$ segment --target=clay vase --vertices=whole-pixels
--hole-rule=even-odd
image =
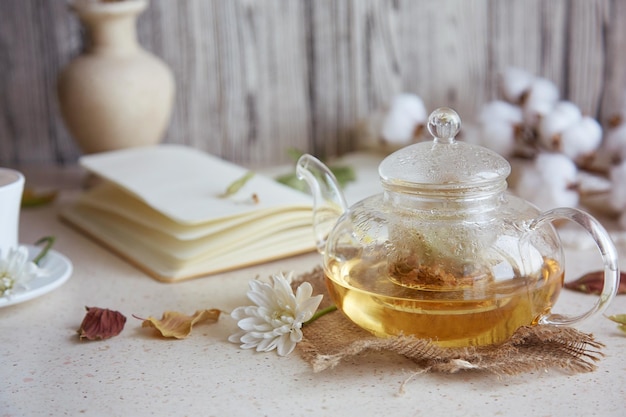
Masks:
[[[148,6],[147,0],[126,0],[115,2],[90,2],[75,0],[69,2],[70,8],[75,12],[86,29],[90,44],[83,53],[69,63],[59,75],[57,85],[61,115],[70,133],[84,153],[93,153],[131,147],[153,145],[161,141],[170,119],[175,87],[172,72],[160,59],[143,49],[137,42],[136,23],[137,16]]]

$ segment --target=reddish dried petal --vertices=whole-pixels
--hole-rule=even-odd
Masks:
[[[565,283],[565,288],[591,294],[600,294],[604,284],[604,271],[595,271],[586,274],[574,281]],[[618,288],[618,294],[626,294],[626,273],[622,272],[620,274],[620,282]]]
[[[80,339],[96,340],[99,339],[107,339],[118,335],[123,329],[126,321],[126,317],[117,311],[95,307],[86,307],[87,312],[78,331]]]

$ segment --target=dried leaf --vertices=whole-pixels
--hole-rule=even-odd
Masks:
[[[626,333],[626,314],[616,314],[618,315],[607,316],[607,318],[617,323],[618,323],[618,329],[625,333]]]
[[[193,325],[209,321],[213,323],[217,321],[221,312],[219,309],[212,309],[208,310],[202,310],[196,311],[191,317],[178,312],[166,311],[160,320],[152,317],[143,320],[142,327],[154,327],[164,337],[173,337],[177,339],[184,339],[189,335],[192,329]]]
[[[589,294],[600,294],[604,284],[604,271],[595,271],[586,274],[574,281],[565,283],[565,288],[582,292]],[[626,273],[622,272],[620,274],[620,282],[618,288],[618,294],[626,294]]]
[[[85,307],[87,312],[77,332],[78,332],[80,339],[96,340],[99,339],[107,339],[118,335],[123,329],[126,321],[126,317],[117,311],[95,307]]]

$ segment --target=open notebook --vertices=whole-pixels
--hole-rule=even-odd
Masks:
[[[158,280],[172,282],[265,262],[313,250],[315,246],[312,228],[312,197],[256,174],[236,193],[228,197],[223,196],[228,186],[245,175],[246,169],[192,148],[178,145],[159,145],[154,147],[134,148],[85,156],[81,158],[80,164],[103,181],[80,196],[76,202],[62,210],[61,218],[139,267]]]

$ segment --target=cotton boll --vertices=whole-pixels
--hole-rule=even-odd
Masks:
[[[516,187],[516,192],[521,197],[533,203],[543,210],[557,207],[578,205],[579,200],[579,196],[576,191],[571,189],[572,185],[576,184],[577,174],[577,169],[574,163],[562,154],[541,153],[536,158],[533,165],[526,167],[522,172]]]
[[[488,125],[494,122],[504,122],[513,125],[521,125],[523,122],[523,117],[521,108],[517,106],[502,100],[494,100],[484,105],[481,110],[479,116],[479,122],[484,125]]]
[[[595,119],[585,116],[576,123],[565,130],[562,134],[560,140],[560,151],[571,159],[577,161],[591,155],[598,149],[602,142],[602,127]]]
[[[558,207],[573,207],[579,204],[579,196],[577,192],[568,188],[564,183],[559,183],[555,181],[550,181],[550,178],[546,176],[550,170],[541,170],[536,165],[525,168],[522,172],[515,190],[520,197],[534,204],[542,210],[546,210]]]
[[[547,114],[553,109],[559,98],[559,94],[557,86],[549,80],[542,78],[535,78],[527,95],[522,107],[523,108],[524,120],[527,125],[531,127],[537,127],[541,118]]]
[[[626,211],[626,160],[624,162],[611,168],[609,177],[611,181],[611,186],[610,203],[615,210]]]
[[[503,96],[508,102],[517,104],[520,103],[524,95],[530,89],[535,77],[527,71],[517,68],[507,68],[502,75],[502,92]]]
[[[400,94],[395,96],[387,113],[383,121],[381,133],[382,137],[386,142],[394,144],[405,144],[411,142],[414,138],[415,131],[420,126],[425,125],[428,115],[424,104],[421,98],[413,94]]]
[[[626,161],[626,123],[622,123],[622,124],[615,128],[608,131],[605,138],[604,147],[605,151],[610,155],[612,160],[616,162]]]
[[[524,167],[516,184],[515,192],[522,198],[532,202],[535,198],[536,192],[544,186],[544,182],[542,176],[534,165]]]
[[[557,150],[560,143],[560,135],[569,127],[577,123],[582,118],[582,114],[579,108],[571,102],[567,101],[560,101],[555,105],[553,109],[540,120],[538,128],[540,141],[542,145],[548,149],[552,149]]]
[[[515,140],[516,128],[509,123],[501,121],[495,121],[491,123],[482,125],[480,132],[479,144],[492,150],[505,157],[513,155],[515,148]]]
[[[526,173],[523,173],[517,188],[516,189],[518,195],[522,198],[532,203],[542,210],[547,210],[559,207],[574,207],[578,205],[579,201],[579,194],[574,190],[555,188],[546,183],[535,180],[528,181]]]
[[[576,179],[578,184],[577,189],[582,193],[589,194],[604,194],[610,191],[611,187],[612,187],[610,179],[605,175],[598,173],[590,172],[582,170],[578,172]]]
[[[516,146],[516,134],[523,122],[522,112],[520,107],[501,100],[495,100],[484,105],[479,115],[480,128],[478,144],[491,149],[503,156],[508,157],[514,154]]]
[[[576,207],[579,203],[580,196],[576,190],[564,189],[557,189],[549,190],[546,188],[542,190],[540,198],[538,201],[537,205],[544,210],[561,207]]]
[[[565,155],[556,153],[540,153],[536,158],[534,162],[535,169],[538,171],[545,182],[553,185],[557,188],[567,188],[577,183],[578,169],[573,161]]]

